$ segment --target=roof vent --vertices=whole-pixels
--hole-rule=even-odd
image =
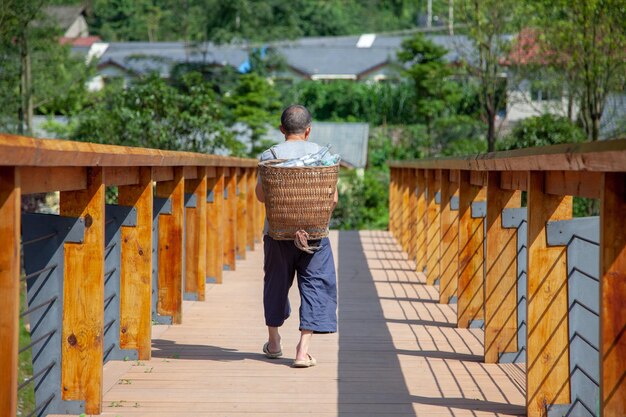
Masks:
[[[373,44],[376,38],[376,34],[362,34],[357,42],[356,47],[359,48],[370,48]]]

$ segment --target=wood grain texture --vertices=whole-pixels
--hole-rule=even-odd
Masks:
[[[600,310],[601,332],[600,336],[601,368],[601,382],[600,386],[601,396],[601,412],[603,417],[620,417],[626,415],[626,317],[624,310],[626,293],[626,173],[608,173],[604,175],[601,190],[601,235],[600,248],[601,252],[600,281],[601,291]]]
[[[395,232],[395,203],[396,181],[396,173],[399,169],[391,167],[390,170],[389,200],[388,205],[388,211],[389,215],[388,228],[394,238],[398,239]]]
[[[547,194],[560,195],[567,195],[599,199],[601,192],[602,173],[596,172],[564,171],[547,171],[545,174],[545,191]]]
[[[566,247],[551,247],[547,246],[546,223],[550,221],[569,219],[572,215],[572,197],[551,196],[544,193],[545,173],[530,171],[528,182],[528,239],[527,346],[527,408],[529,417],[545,416],[547,404],[570,404],[568,315],[568,297]]]
[[[487,172],[481,171],[470,171],[470,184],[476,186],[486,186],[487,180]]]
[[[82,167],[22,167],[20,170],[20,178],[22,195],[48,192],[82,190],[87,187],[86,180],[86,168]]]
[[[410,169],[402,169],[401,172],[400,186],[401,198],[401,213],[400,224],[401,244],[405,253],[408,253],[409,249],[409,243],[411,236],[411,231],[409,222],[410,216],[410,209],[409,202],[410,190],[409,190],[411,171]]]
[[[467,328],[473,320],[484,320],[484,236],[484,218],[471,218],[471,203],[486,200],[486,187],[470,185],[470,172],[464,170],[459,173],[459,278],[457,310],[457,321],[458,327]]]
[[[207,240],[207,205],[206,201],[207,197],[207,179],[205,167],[195,167],[196,178],[189,181],[185,175],[185,193],[196,195],[196,207],[185,207],[185,285],[184,290],[186,293],[195,294],[198,301],[204,301],[205,297]]]
[[[246,170],[239,168],[237,175],[237,189],[238,193],[237,200],[237,217],[236,250],[237,259],[246,259],[247,235],[248,222],[247,207],[247,190],[248,186]]]
[[[255,206],[255,215],[256,219],[255,226],[255,239],[263,245],[263,235],[264,229],[265,215],[264,208],[265,208],[264,204],[259,201],[256,196],[256,191],[254,196]],[[255,181],[254,179],[255,185],[259,181],[258,174],[258,168],[254,171]]]
[[[409,172],[409,219],[408,223],[409,231],[409,236],[408,249],[409,259],[416,260],[417,252],[417,220],[418,216],[417,209],[417,196],[416,192],[417,182],[417,170],[411,169]]]
[[[237,177],[234,169],[227,170],[224,171],[225,176],[228,171],[229,176],[225,180],[225,188],[227,191],[227,197],[224,201],[224,225],[225,229],[224,234],[223,259],[223,265],[233,272],[236,268],[236,248],[237,218],[237,206],[236,185]]]
[[[459,228],[458,211],[453,211],[450,205],[450,201],[453,196],[458,196],[458,183],[450,182],[450,173],[446,170],[442,170],[440,175],[441,181],[441,186],[440,223],[440,245],[439,249],[440,267],[440,283],[439,287],[440,295],[440,303],[448,304],[451,298],[457,295],[458,283],[458,259],[459,243],[458,236]]]
[[[211,287],[205,303],[185,302],[185,322],[179,326],[161,326],[162,335],[155,335],[153,361],[132,365],[105,394],[105,416],[144,417],[290,416],[343,417],[418,416],[423,417],[487,417],[524,415],[524,374],[521,365],[485,365],[476,360],[482,353],[480,329],[456,329],[454,305],[439,305],[437,290],[424,285],[421,275],[416,273],[388,232],[378,231],[330,231],[330,239],[339,269],[339,334],[313,335],[310,352],[318,359],[318,366],[300,372],[290,367],[299,335],[297,317],[290,317],[281,329],[284,358],[267,361],[260,351],[267,335],[262,314],[262,251],[251,252],[235,273],[226,271],[225,285]],[[289,293],[292,306],[298,305],[298,291]],[[365,333],[368,339],[367,345],[359,335]]]
[[[420,169],[416,171],[416,187],[417,191],[416,202],[416,213],[417,213],[415,234],[416,244],[416,253],[415,257],[416,263],[416,272],[423,272],[426,267],[426,242],[427,220],[426,189],[426,185],[425,170]]]
[[[247,190],[246,198],[247,212],[247,248],[252,251],[255,250],[256,215],[255,210],[255,200],[256,202],[255,192],[256,180],[254,172],[256,170],[251,168],[246,170]]]
[[[500,174],[500,188],[504,190],[514,190],[527,191],[527,183],[528,173],[525,171],[502,171]]]
[[[507,229],[502,227],[502,211],[506,208],[518,208],[521,204],[521,192],[501,189],[501,172],[495,171],[488,173],[487,194],[487,215],[485,220],[487,225],[486,238],[485,299],[484,303],[485,315],[485,363],[497,363],[499,359],[499,354],[505,352],[516,352],[518,347],[517,334],[517,238],[516,229]]]
[[[106,185],[109,186],[118,186],[139,184],[140,180],[140,167],[105,167],[104,170]]]
[[[0,253],[0,304],[2,308],[0,319],[0,370],[0,415],[7,416],[17,416],[18,357],[19,334],[20,280],[20,244],[21,218],[20,209],[21,201],[19,168],[11,167],[0,167],[0,243],[3,249]]]
[[[108,167],[112,166],[125,167],[150,166],[219,166],[256,167],[258,162],[254,159],[209,155],[201,153],[185,152],[121,146],[53,139],[37,139],[23,136],[0,133],[0,165],[21,166],[81,166],[88,167],[93,166]]]
[[[135,227],[121,226],[121,254],[120,277],[121,281],[120,296],[120,348],[125,349],[137,349],[139,360],[148,360],[151,356],[151,308],[152,286],[152,232],[153,186],[150,167],[143,167],[138,170],[138,184],[120,186],[118,190],[118,203],[122,206],[130,206],[135,208],[137,212],[137,222]]]
[[[85,223],[84,243],[65,243],[64,268],[62,343],[62,370],[61,374],[62,396],[63,400],[84,400],[86,413],[99,414],[101,409],[104,317],[104,264],[105,186],[103,168],[89,168],[87,172],[87,189],[79,191],[60,192],[60,215],[83,218]]]
[[[158,224],[158,288],[157,311],[160,315],[171,316],[174,324],[180,324],[182,320],[183,253],[184,247],[183,235],[184,221],[184,179],[182,167],[174,167],[174,180],[163,182],[158,182],[156,188],[156,196],[162,198],[170,198],[172,209],[170,215],[159,215]]]
[[[224,177],[222,172],[222,168],[217,168],[216,176],[208,180],[208,191],[212,193],[214,201],[207,204],[207,277],[215,279],[216,283],[222,283],[222,276],[224,252],[224,232],[225,228],[224,223],[224,201],[223,197],[224,191]]]
[[[545,171],[556,170],[610,172],[622,172],[626,163],[626,139],[613,140],[579,143],[574,143],[541,147],[537,147],[467,156],[458,158],[437,158],[423,159],[416,161],[391,161],[388,165],[395,168],[453,169],[484,171]]]
[[[427,284],[432,286],[440,276],[439,248],[440,242],[440,229],[439,206],[435,201],[435,195],[439,190],[439,180],[437,170],[426,170],[427,192],[427,196],[426,200],[427,208],[426,253],[426,264]]]

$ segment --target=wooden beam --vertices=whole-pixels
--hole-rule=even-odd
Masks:
[[[183,174],[186,180],[198,179],[200,175],[199,176],[199,172],[198,167],[194,166],[184,166],[183,169]]]
[[[62,334],[62,366],[61,379],[63,400],[85,400],[85,413],[96,414],[101,413],[104,319],[104,265],[105,185],[103,168],[89,168],[87,172],[87,189],[79,191],[66,191],[60,193],[60,215],[83,218],[85,225],[84,243],[65,243],[64,264],[64,292]]]
[[[224,263],[224,267],[232,271],[236,270],[236,252],[237,212],[237,206],[236,185],[237,177],[234,169],[230,168],[228,171],[229,175],[225,183],[225,204],[224,209],[225,217],[224,222],[225,226],[224,245],[224,252],[223,257]]]
[[[527,191],[527,181],[528,173],[525,171],[502,171],[500,175],[500,188],[504,190],[514,190]]]
[[[568,314],[568,299],[566,246],[547,247],[546,222],[572,218],[572,197],[551,196],[545,193],[545,173],[535,171],[528,174],[528,279],[527,324],[528,328],[527,351],[527,411],[529,417],[537,417],[546,415],[546,405],[570,403]]]
[[[0,165],[11,166],[78,166],[89,167],[93,166],[106,167],[114,166],[123,167],[152,166],[218,166],[255,167],[259,162],[255,159],[209,155],[202,153],[185,152],[99,144],[95,143],[50,139],[40,139],[1,133],[0,138]]]
[[[396,181],[396,176],[397,168],[390,168],[390,179],[389,190],[388,213],[389,219],[388,224],[388,228],[394,238],[398,239],[395,233],[395,203]]]
[[[259,180],[258,168],[254,171],[255,181],[255,192],[254,194],[256,223],[255,230],[255,237],[258,242],[263,246],[263,237],[265,217],[264,211],[265,205],[259,201],[256,196],[256,184]]]
[[[247,233],[247,185],[248,187],[246,173],[244,169],[240,168],[237,174],[237,189],[238,193],[237,200],[237,222],[236,245],[236,253],[238,259],[246,259]]]
[[[417,161],[389,161],[389,166],[395,168],[452,169],[483,171],[547,171],[556,170],[579,171],[614,172],[623,172],[626,161],[626,139],[619,140],[613,140],[579,143],[572,143],[542,147],[527,148],[501,152],[494,152],[477,155],[472,155],[456,158],[439,158],[421,159]]]
[[[164,167],[153,167],[152,175],[153,177],[153,181],[158,182],[163,182],[170,181],[174,180],[174,167],[170,166],[166,166]]]
[[[42,193],[60,191],[72,191],[83,190],[87,187],[86,178],[86,168],[82,167],[21,167],[20,171],[22,195],[37,193]]]
[[[104,172],[106,184],[108,186],[115,186],[134,185],[140,183],[140,167],[105,167]]]
[[[256,200],[255,193],[256,180],[254,170],[256,169],[250,168],[246,170],[247,188],[247,246],[249,250],[255,250],[255,238],[256,224],[255,201]]]
[[[162,198],[171,198],[171,215],[160,215],[158,221],[158,290],[157,311],[159,315],[172,316],[172,324],[180,324],[182,320],[182,294],[184,243],[183,238],[184,216],[184,179],[182,167],[175,167],[173,171],[174,177],[172,181],[158,182],[156,188],[156,196]]]
[[[151,356],[151,310],[152,288],[152,231],[153,187],[150,167],[140,167],[138,171],[138,185],[120,185],[118,192],[118,204],[124,206],[133,206],[137,212],[137,222],[135,227],[121,226],[121,256],[120,277],[121,281],[120,298],[120,348],[125,349],[137,349],[139,360],[149,360]]]
[[[427,192],[426,202],[427,206],[426,252],[426,272],[428,285],[433,285],[440,276],[439,250],[440,238],[440,227],[439,208],[435,201],[435,195],[439,190],[438,170],[426,170]]]
[[[479,186],[486,186],[487,180],[487,172],[475,171],[470,171],[470,185]]]
[[[601,264],[600,268],[601,276],[600,283],[601,289],[600,312],[601,331],[600,336],[600,356],[601,360],[600,383],[601,400],[600,412],[603,417],[620,417],[626,415],[626,317],[624,308],[626,295],[626,173],[606,173],[601,184],[601,221],[600,242]]]
[[[0,253],[0,305],[2,305],[2,313],[0,319],[0,370],[0,415],[7,416],[17,416],[18,357],[19,336],[20,276],[20,240],[21,220],[20,209],[21,201],[19,168],[11,167],[0,167],[0,241],[3,249]]]
[[[555,195],[567,195],[591,198],[600,199],[602,178],[603,174],[598,172],[570,171],[547,171],[545,174],[545,193]]]
[[[502,211],[506,208],[518,208],[521,204],[521,192],[501,189],[501,171],[488,172],[487,195],[487,215],[485,220],[487,225],[486,237],[485,274],[485,299],[484,303],[485,325],[484,342],[486,363],[497,363],[499,359],[499,354],[506,352],[516,352],[518,347],[517,330],[517,234],[515,229],[502,228]]]
[[[185,175],[185,193],[195,195],[196,201],[195,207],[185,207],[185,281],[184,292],[190,294],[195,294],[198,301],[204,301],[205,297],[207,240],[207,236],[206,232],[207,228],[207,179],[205,167],[195,167],[196,179],[187,180]]]
[[[416,201],[417,199],[416,208],[417,215],[415,232],[416,246],[416,271],[421,272],[425,271],[427,255],[426,246],[427,216],[426,187],[425,169],[418,169],[416,173],[416,184],[417,192]]]
[[[450,173],[446,170],[441,170],[441,194],[440,215],[440,281],[439,289],[440,297],[439,302],[445,304],[449,303],[450,299],[457,295],[458,283],[458,253],[459,249],[458,232],[459,225],[458,218],[458,211],[451,210],[451,200],[453,196],[458,196],[458,183],[454,183],[450,182]]]
[[[459,279],[457,311],[457,322],[459,328],[468,328],[473,320],[484,320],[484,217],[472,218],[471,208],[473,202],[486,201],[486,187],[470,185],[470,171],[462,170],[459,176]]]
[[[215,177],[209,179],[208,184],[208,191],[211,196],[212,202],[207,203],[207,277],[215,279],[216,283],[222,283],[222,274],[224,254],[225,219],[224,210],[224,183],[223,168],[218,168]]]

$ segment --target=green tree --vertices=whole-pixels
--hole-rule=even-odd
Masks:
[[[405,72],[412,81],[415,91],[414,99],[416,103],[416,109],[418,116],[425,123],[428,135],[431,140],[433,135],[432,129],[434,120],[444,114],[454,102],[458,100],[460,96],[458,85],[449,79],[453,72],[443,57],[447,54],[447,50],[426,39],[421,33],[402,42],[402,48],[397,55],[400,61],[411,66]]]
[[[241,156],[242,148],[225,127],[222,110],[210,85],[201,81],[201,75],[191,73],[184,78],[185,85],[179,90],[156,75],[141,80],[125,89],[118,86],[105,89],[94,104],[78,115],[72,138],[78,140],[93,142],[174,150],[185,150],[211,153],[228,151]]]
[[[281,108],[281,104],[279,100],[279,95],[275,88],[265,78],[253,73],[241,75],[236,86],[224,99],[224,103],[230,111],[231,115],[231,124],[239,123],[243,123],[249,131],[251,142],[251,147],[249,152],[249,156],[255,156],[267,147],[267,143],[261,143],[261,139],[265,134],[269,125],[277,126],[278,114]]]
[[[502,59],[507,53],[509,46],[508,34],[516,31],[515,24],[520,21],[518,17],[522,14],[521,9],[525,3],[512,0],[462,0],[457,3],[461,16],[461,20],[467,27],[467,33],[475,47],[475,51],[466,64],[469,74],[478,80],[481,115],[487,126],[486,137],[489,151],[494,151],[496,143],[496,117],[499,110],[503,107],[506,97],[505,79],[501,76],[503,72]]]
[[[584,141],[586,137],[585,132],[573,123],[567,118],[548,114],[527,118],[517,123],[510,134],[498,146],[499,150],[508,150],[531,147],[544,146],[574,142],[580,142]]]
[[[566,74],[567,86],[572,94],[576,95],[580,106],[580,116],[588,138],[595,141],[599,139],[600,123],[608,97],[611,92],[623,91],[626,78],[626,6],[623,0],[558,0],[535,2],[536,21],[543,35],[543,54],[553,68]]]

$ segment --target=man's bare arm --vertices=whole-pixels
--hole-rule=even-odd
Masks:
[[[336,188],[333,200],[333,205],[332,210],[333,212],[336,207],[338,202],[338,191]]]
[[[265,198],[261,183],[259,180],[256,185],[255,191],[257,199],[262,203],[265,203]]]

